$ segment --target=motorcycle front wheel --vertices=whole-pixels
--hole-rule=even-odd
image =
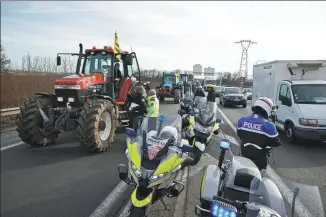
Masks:
[[[142,207],[135,207],[133,204],[130,209],[130,212],[129,217],[146,217],[148,206]]]

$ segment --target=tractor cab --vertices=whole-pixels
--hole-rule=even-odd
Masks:
[[[167,88],[171,88],[177,84],[177,78],[176,74],[172,73],[169,73],[163,72],[162,83],[162,87]]]
[[[60,88],[60,85],[78,85],[82,91],[82,96],[93,95],[95,94],[109,97],[113,100],[120,104],[125,102],[131,83],[130,77],[134,75],[140,82],[140,72],[135,52],[129,53],[125,51],[115,54],[113,48],[106,46],[102,48],[96,48],[94,45],[92,49],[86,49],[84,54],[82,51],[82,46],[80,43],[80,51],[78,54],[72,53],[59,53],[57,56],[57,65],[61,65],[61,55],[78,55],[77,67],[76,68],[76,75],[67,76],[56,80],[56,89],[66,89],[64,87]],[[67,102],[63,102],[64,105]]]

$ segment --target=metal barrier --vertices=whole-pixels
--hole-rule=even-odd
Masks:
[[[16,108],[11,108],[1,109],[1,117],[13,115],[15,115],[19,113],[20,113],[20,107],[14,107]]]

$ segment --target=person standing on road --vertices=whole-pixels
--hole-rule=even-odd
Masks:
[[[214,87],[212,84],[208,84],[207,87],[207,93],[208,91],[207,97],[207,101],[210,102],[216,102],[216,96],[215,92]]]
[[[277,130],[274,124],[268,120],[272,113],[274,109],[274,105],[271,99],[265,97],[261,97],[257,99],[252,108],[253,114],[249,116],[240,118],[238,122],[237,129],[237,134],[241,141],[241,155],[251,160],[255,163],[259,170],[266,169],[268,162],[268,157],[273,147],[277,147],[282,144],[279,138]]]
[[[148,95],[146,105],[146,109],[148,120],[148,131],[152,130],[156,130],[156,124],[157,118],[159,114],[159,101],[156,96],[156,90],[152,89],[148,91]]]
[[[132,102],[136,104],[137,105],[129,110],[131,110],[130,112],[132,119],[132,124],[133,128],[136,133],[136,135],[138,135],[138,131],[140,128],[140,124],[141,126],[142,119],[146,112],[146,98],[145,89],[141,86],[137,86],[136,85],[135,90],[132,95]]]

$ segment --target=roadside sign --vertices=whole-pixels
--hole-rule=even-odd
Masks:
[[[240,77],[240,82],[243,82],[241,83],[245,82],[245,77]]]
[[[240,87],[244,88],[242,87],[244,87],[244,82],[240,81]]]

